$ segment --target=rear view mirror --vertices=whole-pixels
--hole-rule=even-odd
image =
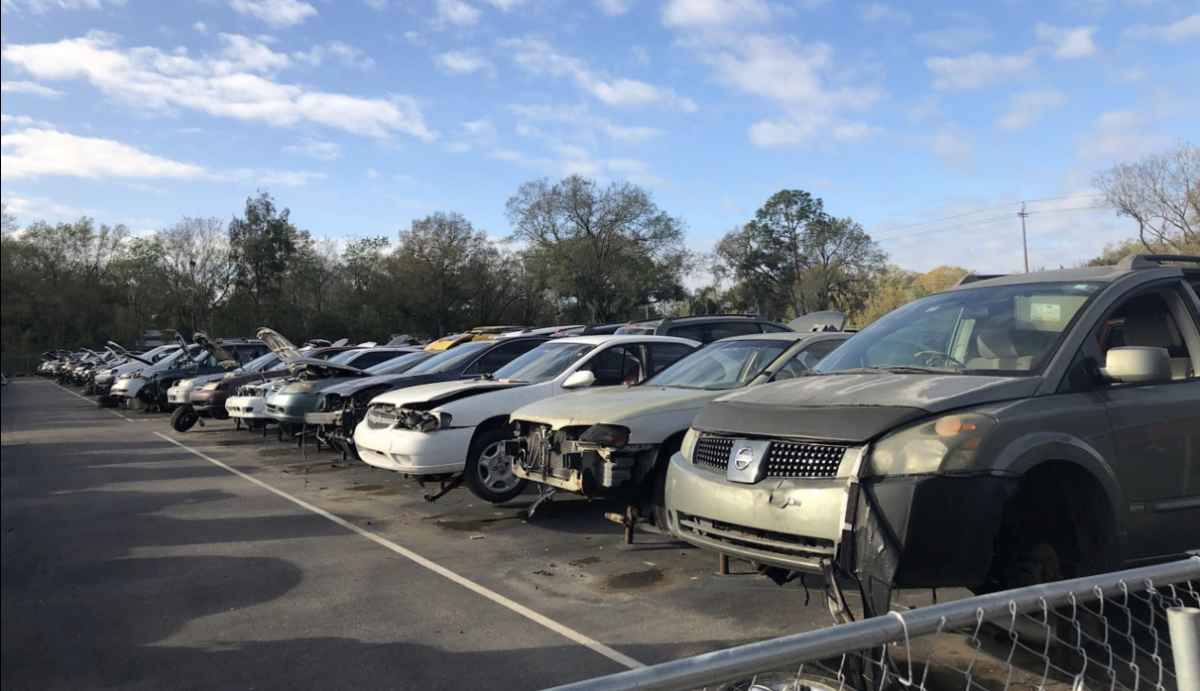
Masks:
[[[1169,354],[1166,349],[1159,347],[1128,346],[1111,348],[1107,351],[1105,365],[1102,372],[1106,380],[1122,383],[1148,383],[1172,380],[1172,374]]]
[[[561,386],[565,389],[587,388],[594,384],[596,380],[595,375],[590,370],[578,370],[567,377]]]

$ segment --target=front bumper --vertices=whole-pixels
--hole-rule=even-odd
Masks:
[[[856,480],[851,476],[817,479],[766,479],[753,484],[730,482],[721,474],[689,463],[678,453],[671,460],[667,479],[666,499],[670,529],[677,537],[700,547],[763,564],[806,573],[820,574],[827,563],[836,565],[842,573],[855,575],[861,582],[886,583],[899,587],[971,587],[986,583],[1005,502],[1017,485],[1016,477],[988,474],[965,476],[926,475]]]
[[[193,390],[189,398],[191,405],[196,412],[201,413],[219,409],[225,409],[225,403],[228,397],[225,392],[215,389],[200,388]]]
[[[249,420],[268,420],[273,419],[266,413],[266,398],[257,396],[232,396],[227,399],[225,403],[226,410],[230,417]]]
[[[145,387],[147,379],[123,379],[117,381],[110,390],[109,394],[111,397],[123,399],[133,399]]]
[[[265,409],[267,415],[282,423],[301,424],[305,423],[305,414],[316,410],[321,399],[319,394],[292,394],[276,393],[267,398]]]
[[[354,441],[358,456],[368,465],[409,475],[439,475],[461,473],[465,468],[465,460],[474,431],[474,427],[443,429],[430,433],[391,428],[374,429],[364,421],[355,428]]]

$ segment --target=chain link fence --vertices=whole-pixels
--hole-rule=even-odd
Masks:
[[[724,691],[870,691],[886,689],[958,690],[1170,690],[1200,691],[1200,555],[1176,562],[1002,592],[901,611],[814,631],[759,642],[559,687],[576,691],[621,691],[635,689],[712,689]]]

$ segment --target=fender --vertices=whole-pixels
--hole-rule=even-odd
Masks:
[[[994,467],[998,470],[1018,476],[1023,475],[1041,464],[1049,462],[1066,462],[1079,467],[1099,483],[1106,497],[1117,534],[1116,538],[1123,551],[1126,537],[1128,506],[1116,475],[1111,465],[1095,447],[1079,437],[1062,433],[1040,432],[1024,436],[1012,442],[997,455]]]

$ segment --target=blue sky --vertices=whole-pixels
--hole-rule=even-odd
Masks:
[[[798,187],[824,198],[828,211],[860,220],[900,265],[918,270],[949,262],[988,272],[1020,268],[1018,202],[1029,199],[1033,266],[1076,264],[1133,229],[1097,204],[1091,179],[1106,166],[1200,137],[1200,101],[1194,83],[1200,71],[1200,4],[1175,0],[1002,0],[986,3],[892,3],[827,0],[220,0],[157,2],[132,0],[3,0],[3,197],[19,221],[69,219],[83,214],[145,232],[187,216],[231,217],[258,188],[270,191],[300,226],[332,239],[387,235],[434,210],[457,210],[497,239],[509,234],[503,204],[523,180],[573,173],[646,185],[663,208],[687,221],[689,245],[703,252],[778,189]]]

